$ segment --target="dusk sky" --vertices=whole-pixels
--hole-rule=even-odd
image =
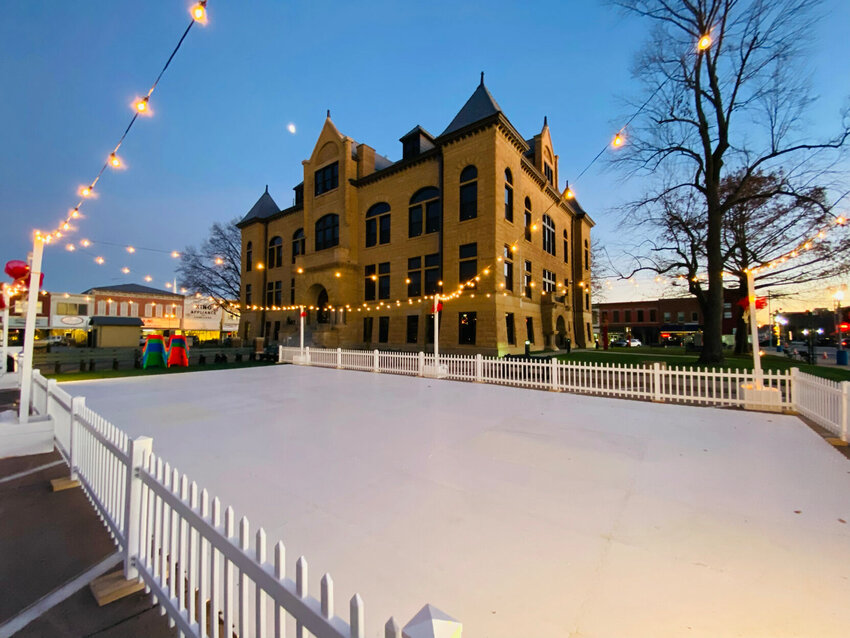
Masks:
[[[128,170],[105,175],[73,238],[166,250],[129,254],[120,246],[95,244],[89,253],[68,253],[60,246],[47,247],[44,264],[47,290],[78,292],[97,285],[142,281],[150,273],[157,288],[172,279],[176,262],[167,253],[201,241],[211,223],[243,216],[266,186],[280,207],[292,204],[292,187],[303,179],[301,161],[310,155],[328,108],[339,131],[397,161],[402,153],[398,138],[418,123],[435,135],[441,132],[477,86],[480,74],[514,126],[528,138],[539,131],[546,114],[560,162],[561,185],[578,174],[630,115],[625,99],[640,99],[640,88],[631,75],[632,59],[643,43],[647,25],[602,2],[282,2],[278,1],[224,2],[209,2],[209,25],[192,30],[152,98],[153,117],[139,120],[120,151]],[[75,190],[92,179],[132,115],[131,101],[147,91],[190,18],[186,0],[148,2],[20,0],[0,3],[0,117],[4,152],[0,156],[0,258],[25,260],[33,228],[52,229],[76,202]],[[835,133],[850,89],[850,1],[830,0],[810,46],[811,84],[819,99],[810,113],[812,134],[821,138]],[[641,189],[636,180],[626,182],[600,160],[575,187],[583,206],[597,223],[595,231],[616,255],[617,206]],[[651,288],[618,284],[610,298],[642,298]],[[98,254],[107,260],[101,267],[93,262]]]

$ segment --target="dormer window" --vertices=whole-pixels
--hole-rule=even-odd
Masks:
[[[315,172],[315,186],[314,191],[317,196],[334,189],[338,187],[339,175],[339,167],[337,161],[320,169]]]

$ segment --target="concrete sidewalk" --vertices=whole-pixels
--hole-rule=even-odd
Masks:
[[[56,451],[52,453],[0,460],[0,581],[2,588],[0,599],[0,638],[13,635],[17,637],[146,637],[157,638],[177,635],[143,591],[100,608],[88,588],[89,571],[100,565],[100,571],[115,571],[111,566],[121,564],[116,546],[81,489],[76,488],[54,493],[50,489],[49,480],[67,476],[69,470]],[[9,396],[0,396],[0,411],[10,409]],[[49,606],[55,599],[63,599],[57,605]]]

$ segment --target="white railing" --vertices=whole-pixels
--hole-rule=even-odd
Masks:
[[[800,372],[797,368],[792,370],[794,401],[795,409],[801,414],[811,419],[837,436],[844,442],[848,442],[848,432],[850,417],[850,381],[837,382],[824,379]]]
[[[642,365],[561,362],[554,358],[526,360],[454,354],[440,354],[439,364],[445,368],[448,379],[605,396],[668,402],[722,406],[743,406],[747,403],[741,387],[754,381],[752,371],[667,367],[660,364]],[[434,354],[403,352],[307,348],[302,352],[299,348],[280,346],[279,362],[417,376],[425,376],[427,368],[435,367]],[[791,372],[765,372],[763,381],[765,387],[777,389],[780,399],[778,407],[793,410]]]
[[[78,480],[124,556],[124,575],[129,579],[140,578],[181,635],[218,638],[285,637],[287,625],[294,627],[296,636],[312,635],[321,638],[365,638],[364,605],[358,593],[349,600],[347,620],[334,605],[334,584],[329,574],[322,576],[318,599],[308,592],[308,563],[302,555],[295,564],[294,580],[286,575],[284,544],[277,542],[269,558],[265,531],[260,527],[251,539],[249,519],[237,515],[152,452],[152,439],[145,437],[131,438],[85,405],[84,397],[73,397],[34,370],[31,409],[38,414],[50,414],[55,422],[55,444],[70,466],[71,478]],[[367,634],[401,638],[401,628],[391,617],[382,631]],[[324,362],[328,354],[318,354]]]

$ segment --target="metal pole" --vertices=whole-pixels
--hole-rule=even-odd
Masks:
[[[19,414],[19,423],[27,423],[29,418],[32,376],[34,340],[39,292],[39,286],[44,244],[40,235],[34,238],[33,250],[30,268],[30,275],[27,306],[21,375],[21,384]]]
[[[3,329],[2,336],[3,340],[2,351],[2,368],[0,368],[0,376],[2,376],[6,373],[8,362],[9,316],[9,310],[10,298],[8,292],[8,288],[4,282],[2,290],[2,294],[4,303],[3,313],[2,311]]]
[[[438,292],[434,296],[434,343],[435,365],[435,369],[437,369],[439,365],[439,311],[438,309],[440,296]]]
[[[746,272],[747,278],[748,293],[750,320],[754,366],[754,381],[755,389],[761,389],[763,386],[763,376],[759,352],[758,329],[756,314],[756,299],[753,273],[749,268]]]
[[[304,339],[305,317],[305,311],[302,305],[299,312],[300,318],[300,355],[304,355]]]

